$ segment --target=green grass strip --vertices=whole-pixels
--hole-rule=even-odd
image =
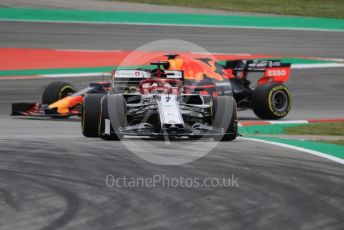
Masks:
[[[285,134],[285,128],[292,127],[297,127],[303,125],[301,124],[271,124],[269,125],[261,125],[245,126],[239,127],[239,133],[246,135],[263,134]]]
[[[298,123],[290,124],[277,124],[261,125],[245,126],[239,127],[240,133],[249,135],[258,134],[279,134],[302,135],[329,135],[327,136],[336,135],[344,135],[344,122],[319,122],[321,123],[296,124]]]
[[[213,9],[236,11],[252,12],[269,13],[287,15],[311,16],[318,17],[344,18],[344,0],[187,0],[189,1],[181,0],[109,0],[112,1],[118,1],[133,2],[157,4],[165,5],[182,6],[198,8]]]
[[[10,8],[0,8],[0,19],[7,20],[49,21],[97,23],[132,23],[155,24],[189,25],[210,26],[219,26],[230,27],[234,26],[239,27],[253,27],[276,28],[284,28],[326,30],[337,30],[344,31],[344,20],[340,19],[318,18],[285,17],[271,16],[245,16],[213,15],[191,14],[159,13],[129,12],[106,12],[53,9]]]
[[[331,136],[334,135],[343,136],[344,139],[344,122],[322,122],[320,123],[311,123],[302,125],[295,127],[285,127],[285,130],[284,130],[286,134],[297,135],[327,135]]]
[[[344,146],[344,139],[340,139],[342,140],[325,140],[322,142],[330,143],[331,144],[340,145]]]
[[[311,150],[320,152],[343,159],[344,159],[344,146],[337,145],[333,144],[331,144],[315,141],[296,140],[290,139],[285,139],[269,137],[268,137],[247,136],[247,137],[257,139],[275,142],[278,143],[286,144]]]

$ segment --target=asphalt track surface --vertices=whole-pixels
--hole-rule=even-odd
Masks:
[[[341,229],[344,224],[344,196],[343,192],[344,168],[338,163],[292,150],[240,139],[230,143],[220,143],[202,159],[180,166],[164,166],[152,164],[136,156],[126,148],[124,142],[111,142],[81,137],[79,119],[62,120],[14,118],[8,117],[10,102],[39,100],[43,87],[53,79],[27,80],[2,80],[0,84],[0,229],[289,229]],[[82,49],[134,49],[138,46],[155,39],[173,38],[184,39],[198,44],[213,52],[265,53],[343,58],[344,33],[238,29],[213,29],[147,26],[58,24],[7,22],[0,22],[0,47],[38,47]],[[295,70],[288,85],[294,96],[294,107],[288,119],[297,119],[342,117],[344,113],[343,103],[344,93],[343,68]],[[164,187],[160,184],[155,187],[120,188],[106,186],[105,179],[108,174],[118,177],[147,178],[160,174],[170,178],[188,177],[193,178],[217,178],[230,177],[233,173],[238,179],[239,187],[226,188],[222,187]],[[182,154],[189,152],[190,141],[172,142],[168,145],[161,141],[148,141],[152,148],[145,151],[155,151],[153,147],[160,147],[160,154]],[[67,79],[80,88],[89,82],[90,78]],[[255,119],[250,111],[239,114],[241,119]],[[198,151],[211,143],[205,138],[194,151]]]
[[[332,58],[344,58],[344,36],[342,32],[297,31],[279,30],[250,29],[232,28],[228,29],[218,28],[198,28],[187,27],[118,25],[82,24],[72,23],[70,24],[58,23],[5,22],[0,21],[0,34],[1,32],[0,43],[1,47],[35,47],[80,49],[131,50],[150,42],[162,39],[180,39],[193,42],[211,52],[269,54],[296,56],[299,55]]]

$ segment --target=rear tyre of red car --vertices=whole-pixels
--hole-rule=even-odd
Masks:
[[[109,95],[102,98],[101,107],[99,126],[99,135],[102,139],[107,140],[120,140],[124,136],[118,133],[120,128],[121,127],[125,127],[127,123],[126,116],[126,102],[124,97],[120,95]],[[107,124],[111,127],[106,128],[106,122],[110,122]],[[112,114],[108,113],[110,108],[111,113]],[[106,133],[106,129],[108,129],[108,133]]]
[[[72,85],[69,83],[61,81],[54,81],[56,82],[51,82],[45,89],[42,96],[42,104],[51,104],[67,96],[76,92],[76,90],[73,85]]]
[[[291,95],[289,90],[286,86],[282,84],[272,83],[260,85],[254,89],[252,96],[253,108],[254,113],[260,118],[265,119],[280,119],[286,116],[289,112],[291,108],[291,104],[292,100]]]
[[[82,132],[85,137],[98,137],[98,127],[100,115],[101,107],[101,100],[103,96],[104,98],[104,94],[88,94],[83,98],[82,113],[81,120]]]
[[[213,98],[212,115],[213,122],[213,126],[217,128],[223,128],[225,133],[224,135],[216,136],[214,136],[214,140],[219,141],[231,141],[237,138],[238,126],[237,121],[238,123],[237,114],[237,108],[236,103],[233,97],[229,96],[219,96]]]

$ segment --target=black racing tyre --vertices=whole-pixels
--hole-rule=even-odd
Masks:
[[[259,117],[263,119],[280,119],[286,116],[289,112],[291,108],[291,104],[292,100],[291,95],[289,90],[286,86],[282,84],[272,83],[260,85],[254,89],[252,96],[253,110],[255,114]]]
[[[235,139],[237,137],[238,133],[238,129],[237,108],[236,103],[233,97],[231,96],[219,96],[213,98],[212,113],[213,124],[212,125],[217,128],[224,128],[225,134],[222,136],[214,136],[214,140],[219,141],[231,141]]]
[[[104,98],[104,94],[89,94],[84,97],[83,102],[82,109],[81,122],[82,132],[85,137],[98,137],[98,127],[100,114],[101,106],[101,100],[103,96]]]
[[[114,132],[118,131],[118,128],[126,125],[126,102],[123,96],[117,95],[113,95],[109,96],[105,96],[102,100],[101,103],[101,109],[98,133],[101,138],[105,140],[120,140],[121,137],[122,139],[122,135],[115,134]],[[110,120],[110,134],[106,134],[105,131],[105,124],[106,120]],[[109,111],[109,106],[113,111],[114,109],[114,113],[115,117],[110,118]],[[107,104],[109,103],[109,98],[110,96],[110,101],[111,105]]]
[[[109,95],[102,98],[101,105],[100,119],[99,123],[98,132],[100,137],[105,140],[120,140],[124,136],[118,133],[120,127],[125,127],[127,123],[126,114],[127,107],[126,106],[126,101],[124,97],[120,95]],[[110,121],[110,134],[105,134],[105,123]],[[109,115],[109,108],[112,113]]]
[[[73,85],[72,85],[69,83],[61,81],[54,81],[56,82],[51,82],[45,89],[42,96],[42,104],[51,104],[67,96],[76,92],[76,90]]]

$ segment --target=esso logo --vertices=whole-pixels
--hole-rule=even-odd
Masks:
[[[287,71],[284,69],[271,69],[267,71],[267,76],[272,77],[278,77],[285,76],[287,75]]]

